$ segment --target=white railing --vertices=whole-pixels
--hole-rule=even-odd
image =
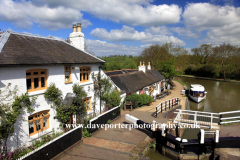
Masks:
[[[180,99],[177,97],[170,99],[162,102],[157,105],[156,108],[156,114],[155,112],[157,118],[157,114],[158,114],[164,110],[165,110],[165,112],[168,107],[169,109],[174,106],[179,104],[180,103]]]
[[[173,122],[173,123],[184,124],[191,124],[198,125],[202,127],[206,127],[211,129],[214,128],[218,128],[218,123],[214,123],[213,119],[219,119],[218,113],[204,112],[188,110],[185,110],[177,109],[178,112],[174,112],[174,113],[178,113],[176,117]]]
[[[221,112],[219,113],[220,117],[220,124],[235,123],[240,122],[240,116],[229,117],[223,118],[222,119],[222,115],[231,114],[240,113],[240,110],[236,110],[238,111],[223,112]],[[223,122],[222,123],[223,120],[228,120]],[[237,119],[239,120],[234,120],[233,119]],[[234,121],[230,121],[232,120],[233,120]]]

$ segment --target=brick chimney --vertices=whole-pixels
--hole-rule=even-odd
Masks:
[[[146,67],[143,61],[143,65],[142,65],[141,61],[139,67],[138,65],[138,70],[141,71],[143,71],[145,74],[146,70]]]
[[[77,48],[84,51],[84,35],[81,31],[81,23],[77,23],[77,25],[75,24],[73,24],[73,31],[70,35],[69,37],[70,41],[70,45],[71,44]]]

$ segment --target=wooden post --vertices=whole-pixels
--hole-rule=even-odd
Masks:
[[[156,108],[156,119],[157,117],[157,106]]]
[[[169,111],[170,109],[170,105],[171,107],[170,101],[169,99]]]
[[[165,110],[166,112],[167,105],[167,101],[165,101]]]
[[[173,102],[173,98],[172,100],[172,109],[174,105]]]
[[[162,102],[161,104],[161,114],[162,112]]]

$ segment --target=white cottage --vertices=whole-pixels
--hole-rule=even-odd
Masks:
[[[18,95],[28,92],[29,95],[33,96],[37,96],[36,104],[32,107],[36,110],[31,114],[25,111],[21,116],[22,120],[18,120],[15,125],[15,131],[13,136],[8,141],[8,146],[12,151],[18,146],[31,145],[33,141],[45,134],[51,133],[54,128],[55,132],[59,127],[59,122],[55,117],[57,112],[52,108],[50,103],[45,100],[43,93],[52,82],[62,91],[64,97],[68,93],[72,93],[72,87],[74,83],[78,83],[83,86],[88,95],[85,100],[88,105],[87,112],[89,113],[93,112],[91,105],[94,98],[92,73],[97,74],[101,71],[100,66],[104,61],[84,51],[84,36],[81,32],[81,26],[79,23],[76,31],[76,25],[73,26],[73,33],[70,34],[70,44],[62,40],[53,38],[49,38],[36,35],[6,31],[0,35],[0,90],[4,89],[10,82],[13,88],[16,84],[19,89]],[[100,111],[100,101],[98,98],[96,110]]]

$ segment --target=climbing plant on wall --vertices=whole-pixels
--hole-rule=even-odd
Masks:
[[[74,97],[73,102],[71,105],[67,106],[66,107],[63,103],[62,93],[60,89],[58,89],[54,83],[52,83],[45,92],[44,95],[44,97],[48,100],[53,102],[53,106],[57,112],[56,117],[61,123],[62,127],[66,128],[65,127],[65,124],[69,124],[71,119],[72,114],[73,115],[77,115],[78,118],[82,118],[86,116],[86,105],[83,100],[87,95],[87,94],[83,88],[83,87],[78,84],[74,84],[72,89],[76,96]]]
[[[8,137],[12,135],[14,132],[14,125],[19,117],[23,110],[22,109],[26,108],[27,112],[31,113],[34,112],[34,109],[30,107],[35,103],[36,97],[30,97],[27,93],[20,95],[22,96],[17,96],[17,93],[18,89],[16,85],[12,90],[11,88],[11,84],[7,84],[9,85],[3,90],[0,90],[0,152],[1,150],[1,145],[4,144],[3,151],[6,152],[7,148],[6,144]],[[8,102],[12,102],[13,100],[13,103],[6,103]]]

